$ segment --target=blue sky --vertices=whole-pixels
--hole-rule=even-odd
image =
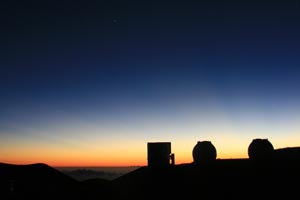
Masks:
[[[3,152],[3,161],[20,162],[36,162],[32,152],[26,152],[29,146],[37,152],[41,146],[45,147],[44,157],[41,161],[53,163],[61,163],[46,158],[52,147],[68,153],[76,149],[85,155],[77,154],[84,157],[92,151],[109,151],[123,143],[133,148],[129,152],[140,152],[142,154],[129,156],[126,165],[131,162],[146,163],[146,141],[167,140],[173,142],[181,162],[187,162],[191,156],[191,149],[197,140],[208,139],[220,146],[221,157],[232,157],[247,156],[245,149],[253,137],[267,137],[278,147],[298,145],[300,97],[299,92],[300,81],[299,38],[299,4],[295,1],[244,1],[213,1],[197,3],[184,1],[162,2],[146,1],[142,3],[137,1],[92,1],[88,2],[72,1],[47,1],[43,2],[28,1],[2,4],[5,10],[2,14],[4,21],[1,33],[1,50],[0,87],[1,91],[0,106],[0,128],[2,151],[8,153],[16,151],[15,146],[19,147],[23,157],[29,157],[26,161],[17,156],[10,160]],[[98,161],[86,160],[81,163],[99,164],[107,158],[99,156]],[[112,153],[112,158],[119,160],[118,154]]]

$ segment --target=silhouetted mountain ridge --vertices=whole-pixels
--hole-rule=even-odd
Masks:
[[[116,199],[128,198],[135,199],[183,198],[188,199],[198,197],[202,199],[262,199],[283,197],[288,199],[298,195],[298,186],[296,182],[300,177],[300,164],[299,160],[293,159],[286,163],[279,159],[260,161],[245,159],[218,159],[213,162],[197,165],[192,163],[163,167],[143,167],[118,178],[115,180],[115,184],[119,190]]]
[[[86,197],[92,194],[94,188],[89,188],[90,183],[87,183],[78,181],[48,165],[43,163],[39,163],[24,165],[19,165],[3,163],[0,163],[0,191],[4,199],[59,199],[63,198],[70,199],[87,199]],[[104,181],[100,181],[98,180],[96,185],[100,186],[104,185]],[[97,190],[99,193],[103,192],[102,187],[97,187]]]
[[[177,198],[191,199],[196,197],[200,199],[268,199],[272,198],[291,199],[298,195],[298,186],[297,182],[300,178],[300,161],[299,156],[300,148],[284,148],[275,150],[271,157],[263,160],[249,159],[218,159],[205,163],[186,163],[161,167],[153,167],[143,166],[119,177],[113,180],[93,179],[82,181],[78,181],[47,165],[42,163],[27,165],[16,165],[0,163],[1,194],[7,199],[57,199],[61,198],[74,199],[139,199],[168,199]]]

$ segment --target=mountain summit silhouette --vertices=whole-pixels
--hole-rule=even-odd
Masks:
[[[205,143],[207,149],[204,151],[196,145],[197,151],[192,153],[198,158],[202,156],[200,152],[207,152],[206,156],[211,155],[209,162],[190,163],[176,164],[167,164],[151,166],[143,166],[113,180],[106,181],[94,179],[83,181],[78,181],[45,164],[40,163],[28,165],[15,165],[4,163],[0,163],[0,189],[1,199],[24,199],[28,200],[49,199],[68,199],[77,200],[82,199],[86,200],[103,199],[115,200],[124,199],[134,199],[138,200],[145,199],[149,200],[160,199],[176,199],[180,198],[189,199],[228,199],[232,200],[249,199],[293,199],[298,196],[298,187],[297,180],[300,180],[300,147],[291,147],[276,149],[271,148],[270,144],[258,144],[257,150],[264,152],[272,149],[271,154],[263,154],[264,156],[257,159],[246,158],[242,159],[216,159],[216,149],[209,141]],[[169,155],[170,151],[169,144],[161,146],[164,150],[162,155]],[[162,158],[162,162],[169,161],[170,157],[166,156]],[[153,155],[161,155],[158,147]],[[254,147],[251,143],[248,148],[251,152]],[[161,161],[155,159],[155,163]],[[266,149],[263,145],[267,145]]]

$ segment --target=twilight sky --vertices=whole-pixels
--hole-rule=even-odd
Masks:
[[[268,138],[275,148],[300,146],[300,1],[197,1],[124,1],[89,1],[54,0],[50,1],[1,1],[0,59],[0,162],[19,163],[44,162],[54,166],[69,165],[84,166],[147,165],[147,142],[164,141],[171,142],[176,164],[192,162],[192,149],[197,141],[209,140],[216,146],[218,158],[246,158],[248,145],[255,138]]]

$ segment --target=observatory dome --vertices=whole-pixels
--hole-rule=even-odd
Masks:
[[[274,148],[270,141],[267,139],[255,138],[257,139],[253,139],[248,148],[248,155],[250,159],[260,159],[270,157],[273,152],[274,152]]]
[[[217,156],[217,152],[215,147],[214,146],[211,142],[212,141],[198,141],[194,148],[193,149],[192,153],[193,157],[194,163],[197,164],[204,162],[213,161],[215,160]]]

